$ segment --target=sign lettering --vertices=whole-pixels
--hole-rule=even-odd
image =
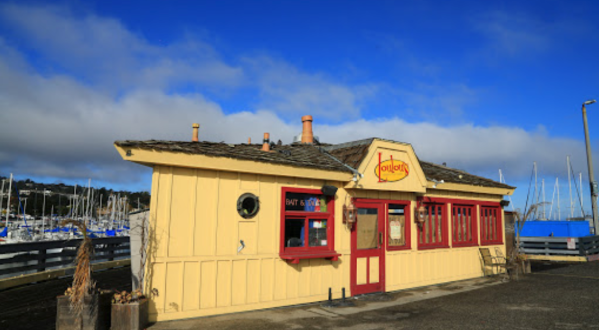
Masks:
[[[393,160],[393,157],[391,155],[389,160],[381,161],[382,155],[383,154],[379,153],[379,161],[375,168],[375,174],[379,180],[378,182],[393,182],[398,181],[403,179],[409,175],[409,169],[408,164],[402,161],[397,160]]]

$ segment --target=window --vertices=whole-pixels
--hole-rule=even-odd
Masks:
[[[432,203],[424,204],[427,215],[423,224],[418,229],[418,245],[419,249],[438,248],[443,248],[448,247],[447,234],[447,226],[445,214],[446,204]]]
[[[410,221],[409,223],[410,216],[409,211],[410,209],[408,205],[392,204],[388,204],[387,231],[387,250],[395,250],[408,249],[411,247],[410,242]]]
[[[338,256],[334,250],[334,197],[326,196],[319,190],[287,188],[282,188],[282,212],[280,256],[284,259],[289,260],[293,263],[299,263],[299,259],[314,258],[331,258],[336,260]]]
[[[477,234],[476,225],[475,206],[471,205],[463,205],[453,204],[452,207],[451,221],[452,227],[452,247],[469,246],[477,245]]]
[[[485,245],[494,244],[503,244],[502,232],[501,215],[501,211],[500,207],[494,206],[484,206],[480,205],[480,225],[481,227],[480,232],[481,240],[481,244]]]
[[[249,219],[254,217],[258,213],[259,209],[259,201],[258,197],[251,193],[246,193],[241,195],[238,199],[237,206],[237,210],[240,216],[245,219]]]

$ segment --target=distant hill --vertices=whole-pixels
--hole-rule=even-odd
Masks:
[[[61,183],[55,184],[39,183],[29,179],[21,180],[13,180],[13,187],[11,195],[11,204],[14,209],[18,202],[15,185],[19,192],[24,205],[24,199],[27,199],[27,209],[25,213],[41,217],[44,197],[43,194],[46,191],[45,215],[49,215],[54,206],[54,214],[64,215],[69,212],[69,198],[73,196],[74,192],[74,186]],[[129,202],[131,209],[137,209],[139,204],[139,208],[144,209],[149,207],[150,201],[150,194],[146,192],[117,191],[110,189],[93,187],[95,196],[95,199],[99,204],[100,196],[102,196],[102,205],[107,205],[108,198],[111,194],[118,195],[122,197],[126,196]],[[0,188],[3,180],[6,180],[4,186],[4,194],[8,194],[8,178],[0,175]],[[77,195],[87,191],[87,187],[77,186]],[[2,204],[0,208],[6,208],[6,195]]]

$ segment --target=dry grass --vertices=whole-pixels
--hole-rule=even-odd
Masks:
[[[543,205],[543,203],[539,203],[531,205],[529,209],[524,213],[517,210],[513,212],[515,219],[515,236],[516,240],[514,242],[514,249],[512,249],[512,256],[510,256],[512,260],[516,260],[520,252],[520,234],[523,228],[524,224],[534,216],[538,208]]]
[[[74,273],[70,296],[71,306],[79,315],[83,309],[84,296],[91,294],[95,284],[91,277],[91,259],[94,253],[92,241],[87,235],[85,223],[70,219],[62,221],[61,226],[63,226],[70,224],[78,228],[82,232],[84,237],[77,251],[76,262],[76,268]]]

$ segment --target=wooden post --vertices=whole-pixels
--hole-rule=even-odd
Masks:
[[[37,272],[42,272],[46,270],[46,250],[47,249],[43,248],[39,250],[38,251],[38,255],[37,262],[38,266],[37,268]]]

